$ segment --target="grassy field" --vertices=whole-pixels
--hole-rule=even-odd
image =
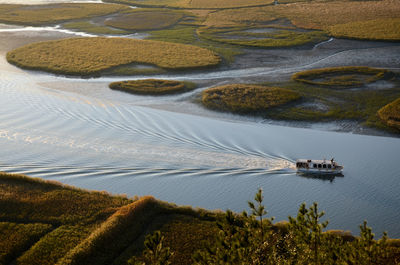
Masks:
[[[299,99],[299,94],[290,90],[281,88],[261,86],[257,85],[233,84],[217,87],[204,90],[202,94],[202,102],[206,107],[224,111],[229,111],[237,113],[264,113],[271,108]]]
[[[184,17],[184,13],[182,12],[169,10],[157,9],[134,9],[133,11],[111,18],[105,21],[105,25],[110,26],[121,29],[136,31],[153,30],[165,28],[170,27],[174,25]]]
[[[36,26],[41,25],[58,23],[70,20],[94,17],[97,16],[101,16],[118,12],[130,9],[124,5],[112,4],[78,3],[62,3],[58,4],[36,5],[14,5],[0,4],[0,22],[5,23],[13,24],[32,25]]]
[[[304,83],[321,86],[325,86],[335,88],[342,88],[361,87],[385,78],[389,78],[394,76],[394,74],[384,69],[379,69],[375,68],[365,67],[345,66],[347,67],[339,67],[316,69],[309,70],[296,73],[292,76],[293,80]]]
[[[195,88],[196,86],[194,83],[188,82],[169,80],[153,79],[147,79],[143,80],[133,80],[114,82],[109,85],[111,89],[123,91],[130,93],[136,94],[153,95],[160,95],[171,94],[189,91]]]
[[[400,130],[400,98],[399,98],[394,101],[381,108],[378,112],[380,118],[385,121],[385,123],[392,127],[396,128]]]
[[[62,24],[63,28],[71,29],[77,31],[85,32],[94,34],[115,35],[128,34],[129,32],[124,30],[116,29],[105,26],[93,24],[92,22],[88,21],[82,21],[78,22],[70,22]]]
[[[78,38],[66,39],[36,43],[27,45],[7,53],[7,60],[11,63],[23,68],[38,70],[61,74],[85,76],[90,75],[98,75],[103,71],[115,67],[134,63],[154,65],[166,69],[175,70],[210,67],[220,63],[220,58],[214,53],[209,50],[189,45],[146,40],[140,40],[121,38],[102,38]]]
[[[221,0],[217,1],[213,0],[141,0],[107,0],[104,2],[111,2],[125,4],[140,6],[163,7],[186,8],[190,9],[191,8],[210,9],[231,8],[253,6],[258,6],[267,5],[273,3],[273,0]]]

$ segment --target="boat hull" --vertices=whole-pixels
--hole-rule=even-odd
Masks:
[[[316,174],[338,174],[342,173],[342,169],[335,169],[315,168],[308,168],[310,169],[302,168],[297,168],[297,172],[305,173]]]

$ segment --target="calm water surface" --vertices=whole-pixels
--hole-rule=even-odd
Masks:
[[[317,201],[330,219],[330,228],[348,229],[357,233],[358,226],[365,218],[378,234],[387,229],[391,236],[400,237],[400,216],[399,175],[398,170],[400,143],[399,138],[366,136],[269,125],[252,122],[236,122],[171,112],[115,101],[99,99],[68,92],[49,89],[39,84],[44,81],[56,81],[57,77],[36,75],[21,71],[1,71],[0,79],[0,170],[25,174],[55,180],[85,188],[135,195],[151,194],[163,200],[212,209],[232,209],[238,211],[246,209],[246,201],[252,198],[258,188],[264,188],[265,201],[270,214],[278,220],[286,219],[288,214],[295,215],[300,203]],[[295,174],[293,162],[298,158],[325,158],[334,157],[345,165],[344,176],[331,179],[306,178]]]

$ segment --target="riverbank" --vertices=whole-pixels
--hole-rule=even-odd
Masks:
[[[179,206],[157,200],[151,196],[128,198],[122,195],[116,196],[108,193],[79,189],[56,182],[51,182],[20,175],[0,173],[0,188],[2,211],[0,215],[1,242],[2,252],[0,256],[0,262],[5,263],[16,261],[20,264],[79,264],[83,263],[100,264],[125,264],[134,256],[142,258],[145,237],[159,229],[164,239],[164,248],[170,248],[173,254],[170,260],[173,264],[191,264],[195,252],[204,249],[204,242],[213,243],[218,229],[217,223],[226,223],[223,211],[211,211],[203,209],[194,209],[189,206]],[[356,242],[364,240],[365,234],[357,238],[346,231],[329,230],[322,237],[324,241],[334,236],[335,247],[344,251],[352,246],[352,254],[358,253],[362,255],[364,249]],[[400,257],[399,239],[388,239],[383,243],[368,238],[368,242],[385,253],[375,253],[366,258],[378,259],[383,262],[395,264]],[[286,235],[295,230],[288,222],[273,223],[264,217],[265,229],[275,236],[266,239],[267,244],[279,236],[289,246],[291,241]],[[231,228],[241,229],[240,223],[232,223]],[[287,253],[291,252],[291,247],[282,247]],[[238,221],[246,219],[234,213]],[[332,249],[324,250],[320,251],[330,253]],[[348,258],[340,255],[335,258]],[[113,245],[109,244],[112,239]],[[297,256],[296,260],[302,258]]]

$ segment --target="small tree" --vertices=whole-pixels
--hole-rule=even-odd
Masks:
[[[156,231],[151,235],[147,235],[144,243],[145,249],[143,252],[143,261],[138,261],[136,257],[132,257],[128,262],[129,265],[167,265],[171,264],[170,259],[173,254],[168,247],[163,247],[164,236],[161,236],[161,231]]]

